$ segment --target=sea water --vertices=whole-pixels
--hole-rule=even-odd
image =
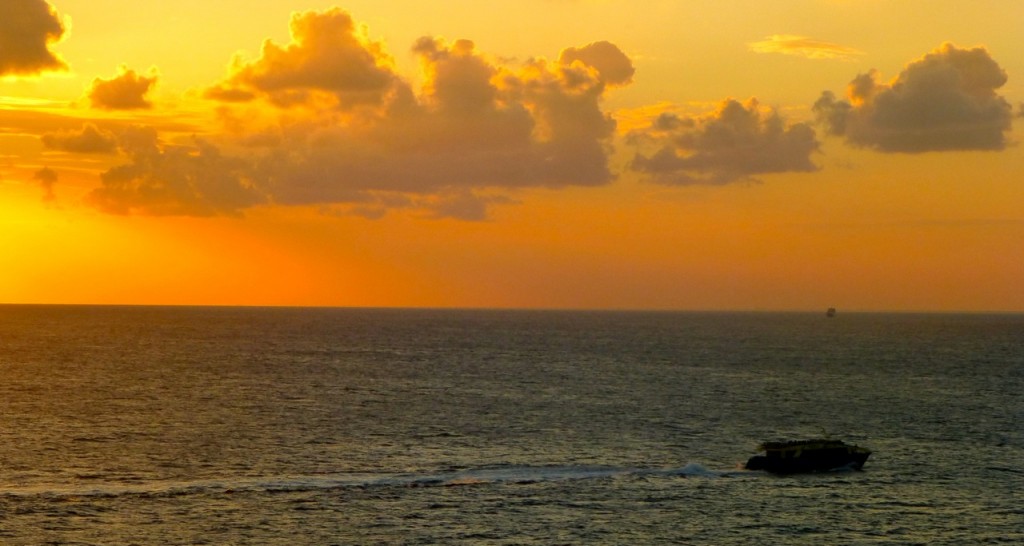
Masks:
[[[983,315],[704,313],[53,306],[0,306],[0,544],[1024,544],[1024,315]],[[739,469],[761,441],[826,435],[873,449],[864,470],[782,477]]]

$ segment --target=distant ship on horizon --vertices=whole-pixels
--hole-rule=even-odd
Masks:
[[[835,317],[836,313],[836,308],[833,307],[829,307],[826,312],[826,316],[829,318]]]

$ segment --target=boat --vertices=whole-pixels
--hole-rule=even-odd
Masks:
[[[836,313],[836,309],[833,307],[829,307],[826,312],[826,316],[830,318],[835,317]]]
[[[778,474],[787,474],[817,472],[841,469],[849,469],[860,470],[872,452],[866,448],[827,438],[765,442],[760,445],[758,450],[763,451],[765,455],[755,455],[746,462],[745,468],[749,470],[761,470]]]

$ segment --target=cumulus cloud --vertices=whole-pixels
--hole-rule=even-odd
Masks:
[[[482,168],[481,174],[487,174],[486,166],[480,164],[474,152],[504,145],[515,155],[515,143],[529,136],[529,124],[516,126],[516,113],[500,111],[492,107],[494,91],[488,81],[491,69],[474,59],[470,45],[462,41],[451,52],[441,47],[432,50],[420,43],[419,51],[433,75],[420,105],[408,97],[405,108],[385,112],[368,122],[354,122],[341,115],[323,111],[318,118],[283,124],[265,141],[272,144],[260,158],[261,169],[271,175],[271,192],[281,204],[308,204],[361,201],[382,192],[432,192],[460,181],[448,179],[451,164],[458,163],[466,172]]]
[[[613,85],[625,85],[631,83],[635,70],[630,59],[615,45],[606,41],[598,41],[581,48],[571,47],[563,51],[559,58],[559,62],[569,65],[578,60],[584,65],[592,67],[599,71],[605,81]]]
[[[58,174],[53,170],[48,167],[44,167],[35,173],[33,177],[39,184],[44,193],[43,200],[46,202],[52,202],[56,200],[54,188],[58,180]]]
[[[242,102],[264,96],[279,106],[314,103],[328,95],[339,106],[348,108],[364,104],[379,105],[398,81],[391,67],[392,63],[382,44],[369,40],[347,12],[334,8],[324,12],[311,11],[293,14],[290,27],[292,43],[282,47],[267,39],[263,44],[260,57],[250,63],[235,57],[227,80],[206,91],[207,97],[230,102]]]
[[[811,59],[849,59],[857,55],[862,55],[863,52],[851,47],[813,39],[807,37],[795,35],[772,35],[763,40],[747,44],[750,50],[759,53],[775,53],[805,57]]]
[[[65,62],[49,48],[61,39],[65,32],[65,28],[54,8],[44,0],[6,0],[3,4],[0,20],[0,76],[9,75],[30,75],[52,70],[62,70],[67,68]]]
[[[246,161],[224,155],[217,147],[197,139],[192,146],[161,144],[155,129],[134,126],[119,136],[119,147],[130,157],[130,162],[110,169],[101,175],[102,185],[88,194],[88,199],[97,207],[108,212],[121,214],[136,213],[155,215],[187,215],[194,216],[239,215],[243,209],[265,202],[267,197],[257,188],[251,167]]]
[[[110,79],[94,78],[87,93],[93,107],[108,110],[150,109],[152,105],[145,96],[155,84],[158,78],[152,71],[149,77],[141,76],[134,71],[122,65],[119,69],[118,75]]]
[[[571,67],[536,59],[518,71],[496,65],[476,51],[473,43],[462,39],[451,44],[426,37],[415,44],[427,81],[420,96],[409,98],[366,125],[325,118],[282,129],[277,145],[265,159],[264,169],[272,175],[271,191],[278,203],[299,204],[346,201],[375,192],[402,192],[414,194],[435,194],[465,189],[606,184],[610,179],[605,146],[614,131],[614,121],[600,110],[599,102],[605,87],[597,72],[585,66]]]
[[[505,194],[519,188],[601,185],[614,179],[607,162],[616,122],[600,108],[608,88],[629,83],[633,65],[616,46],[603,42],[563,52],[558,61],[531,59],[525,62],[499,61],[477,50],[472,41],[422,37],[412,47],[424,75],[419,90],[393,72],[382,45],[365,39],[347,13],[336,9],[295,15],[292,19],[293,42],[285,47],[266,42],[260,59],[249,63],[236,62],[226,79],[206,95],[224,102],[224,120],[232,132],[216,140],[220,161],[232,165],[231,187],[246,189],[243,200],[230,191],[222,195],[234,199],[221,208],[214,206],[222,193],[202,193],[203,199],[194,198],[210,180],[194,178],[187,192],[182,184],[163,181],[171,174],[162,164],[194,161],[197,151],[182,155],[161,144],[146,157],[133,157],[132,166],[105,176],[101,202],[106,208],[150,212],[190,214],[195,204],[201,213],[235,213],[252,204],[311,205],[373,217],[395,208],[417,208],[432,216],[478,220],[486,217],[489,206],[514,201]],[[245,115],[253,108],[238,101],[267,103],[274,108],[268,121]],[[161,207],[145,206],[139,197],[160,185],[164,201]],[[177,208],[169,204],[173,197],[182,198]]]
[[[719,184],[755,180],[758,175],[773,173],[814,171],[819,168],[811,161],[811,155],[820,148],[814,130],[805,123],[789,124],[775,111],[763,113],[755,99],[744,104],[731,99],[721,103],[717,110],[700,117],[685,117],[663,112],[652,121],[649,129],[631,134],[631,141],[643,147],[655,146],[656,150],[650,154],[638,153],[631,164],[632,169],[648,175],[656,182],[667,184]]]
[[[1006,135],[1012,122],[1012,106],[996,91],[1007,82],[1007,75],[984,48],[960,49],[948,42],[933,51],[911,63],[891,82],[884,83],[875,71],[859,75],[847,86],[847,100],[837,99],[833,93],[825,91],[813,107],[815,112],[830,134],[844,136],[850,144],[886,152],[914,153],[949,150],[1002,150],[1006,145]]]
[[[51,149],[75,153],[92,154],[112,154],[117,152],[117,137],[112,133],[101,129],[91,123],[86,123],[80,131],[62,131],[43,135],[42,140],[44,146]]]

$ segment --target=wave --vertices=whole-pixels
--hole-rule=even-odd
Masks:
[[[710,470],[699,464],[691,463],[679,468],[654,469],[588,465],[499,465],[457,470],[416,472],[369,472],[259,477],[241,477],[188,481],[154,481],[125,483],[116,481],[104,481],[101,476],[88,476],[92,484],[58,485],[47,484],[0,489],[0,498],[24,498],[31,497],[58,500],[131,496],[158,497],[243,493],[277,493],[396,487],[451,487],[490,484],[531,484],[547,482],[620,478],[671,477],[722,478],[746,473],[739,471]]]

